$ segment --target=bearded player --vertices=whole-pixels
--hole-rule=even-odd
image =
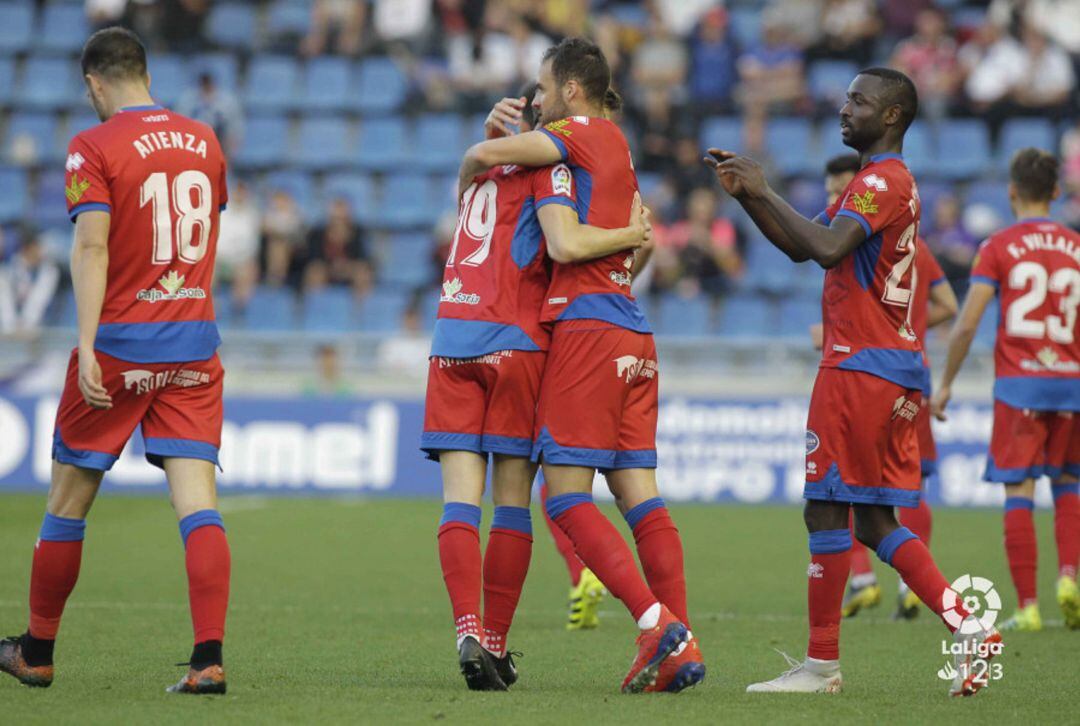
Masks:
[[[545,510],[573,543],[579,558],[628,609],[639,627],[638,653],[623,683],[624,692],[677,691],[702,681],[705,670],[696,641],[686,627],[686,599],[681,540],[656,487],[657,366],[655,348],[648,325],[630,290],[636,260],[633,254],[609,255],[581,265],[553,250],[554,268],[540,319],[552,325],[552,339],[538,403],[534,457],[541,460],[550,495]],[[462,182],[490,168],[506,164],[536,166],[564,162],[573,170],[578,193],[577,213],[583,222],[613,229],[624,224],[638,191],[627,142],[616,125],[605,118],[605,101],[612,77],[601,49],[588,41],[573,37],[548,50],[540,67],[535,105],[540,111],[541,130],[480,143],[467,152],[460,174]],[[623,503],[648,583],[643,579],[624,540],[591,500],[592,482],[597,469],[605,473],[611,490]]]
[[[145,49],[133,32],[109,27],[92,35],[82,51],[81,66],[90,102],[103,123],[74,137],[68,149],[66,197],[75,232],[71,265],[78,318],[78,345],[72,354],[54,429],[52,482],[31,572],[29,629],[22,637],[0,641],[0,668],[30,686],[48,687],[53,679],[53,650],[64,606],[78,578],[86,519],[104,474],[113,465],[137,425],[141,426],[148,460],[165,471],[184,546],[195,644],[186,676],[168,690],[177,693],[226,693],[222,648],[229,587],[230,554],[221,517],[216,508],[215,472],[222,422],[222,368],[215,350],[220,343],[210,294],[220,211],[226,206],[226,166],[219,142],[210,128],[156,105],[150,95]]]
[[[455,619],[460,669],[470,690],[504,690],[519,678],[505,643],[531,558],[532,534],[529,502],[537,466],[530,460],[535,412],[550,334],[539,318],[550,279],[546,250],[557,257],[580,261],[638,248],[648,239],[650,229],[639,199],[635,200],[628,227],[608,229],[580,225],[576,211],[577,192],[573,175],[565,163],[537,169],[508,165],[475,176],[463,190],[458,224],[447,264],[431,355],[421,448],[441,464],[445,505],[438,536],[440,560]],[[487,549],[481,561],[479,542],[480,506],[490,457],[492,461],[492,485],[495,510]],[[506,133],[490,118],[485,133]]]
[[[859,153],[863,166],[841,196],[815,223],[799,214],[767,185],[761,166],[750,159],[712,148],[708,160],[726,191],[737,199],[769,240],[795,261],[813,260],[827,270],[822,305],[824,332],[823,358],[811,400],[808,422],[804,519],[809,533],[808,598],[810,633],[806,659],[773,680],[749,685],[748,692],[839,692],[843,686],[838,652],[841,604],[850,566],[851,536],[849,513],[853,508],[857,540],[875,549],[880,559],[894,568],[920,599],[937,612],[960,644],[951,695],[972,695],[982,686],[971,666],[973,649],[983,643],[1001,643],[997,631],[984,629],[962,606],[919,538],[895,519],[894,506],[915,507],[919,501],[920,471],[916,424],[926,378],[921,346],[911,324],[920,207],[915,183],[901,156],[904,134],[917,113],[917,93],[909,77],[890,69],[874,68],[861,71],[850,85],[839,117],[843,142]]]
[[[942,419],[956,378],[987,306],[997,296],[1000,310],[996,337],[993,429],[984,480],[1005,484],[1004,541],[1009,567],[1018,598],[1018,612],[1001,627],[1034,632],[1043,628],[1037,600],[1037,544],[1032,514],[1035,483],[1043,474],[1051,479],[1058,561],[1057,599],[1068,628],[1080,629],[1080,591],[1075,580],[1080,550],[1080,500],[1077,493],[1080,474],[1080,344],[1077,311],[1080,306],[1080,235],[1049,219],[1050,204],[1058,195],[1059,160],[1048,152],[1029,147],[1014,154],[1010,168],[1009,198],[1017,222],[983,242],[972,269],[971,285],[960,316],[951,335],[946,368],[933,402],[934,412]]]

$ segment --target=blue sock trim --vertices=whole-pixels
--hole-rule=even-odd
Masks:
[[[808,541],[809,551],[813,554],[833,554],[848,551],[852,546],[852,542],[850,528],[818,531],[809,533]]]
[[[1068,494],[1072,494],[1080,496],[1080,483],[1070,483],[1068,484],[1059,484],[1051,486],[1051,490],[1055,503],[1059,497]]]
[[[1006,497],[1004,508],[1006,512],[1007,512],[1019,509],[1025,509],[1029,511],[1032,511],[1034,507],[1033,499],[1022,497]]]
[[[225,529],[222,517],[218,511],[213,509],[207,509],[198,511],[181,519],[179,523],[179,528],[182,540],[185,546],[191,533],[200,528],[208,526],[216,526],[220,528],[224,531]]]
[[[891,566],[893,557],[896,551],[906,542],[915,539],[919,538],[906,527],[898,527],[883,539],[879,544],[877,548],[876,553],[881,561]]]
[[[43,520],[39,535],[39,539],[46,541],[64,542],[83,541],[85,536],[86,520],[82,519],[69,518],[61,517],[46,513]]]
[[[624,517],[631,529],[635,529],[641,520],[649,513],[657,509],[666,507],[663,499],[659,497],[655,497],[640,503],[625,513]]]
[[[496,529],[507,529],[531,535],[532,531],[531,515],[529,507],[505,506],[495,506],[491,528]]]
[[[481,518],[481,508],[478,506],[460,502],[449,502],[444,504],[442,516],[439,523],[441,527],[448,523],[455,522],[459,522],[467,524],[474,528],[479,529]]]
[[[546,512],[553,520],[571,508],[584,504],[592,503],[592,495],[587,493],[568,493],[549,497],[546,503]]]

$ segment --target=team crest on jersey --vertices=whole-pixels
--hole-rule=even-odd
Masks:
[[[69,184],[65,190],[65,194],[70,204],[74,205],[81,199],[90,186],[90,181],[83,179],[79,179],[78,175],[73,173]]]
[[[190,299],[206,299],[206,292],[200,287],[187,288],[183,286],[186,279],[185,275],[179,275],[175,270],[171,270],[160,278],[157,283],[163,288],[164,292],[155,288],[139,290],[135,297],[139,301],[154,303],[161,301],[166,301]]]
[[[85,158],[78,152],[68,155],[65,166],[66,171],[71,172],[77,171],[85,162]]]
[[[440,296],[440,302],[475,305],[480,302],[480,296],[474,293],[470,294],[461,292],[463,284],[459,277],[453,279],[444,281],[442,288],[444,293]]]
[[[879,208],[875,201],[875,192],[868,190],[861,195],[857,193],[852,194],[852,202],[857,212],[863,215],[870,215],[878,213]]]
[[[811,430],[806,430],[806,453],[807,455],[811,454],[819,448],[820,444],[820,440],[817,434]]]
[[[876,174],[871,174],[864,177],[863,181],[866,185],[874,188],[879,192],[884,192],[888,190],[888,186],[886,180]]]
[[[553,133],[560,134],[569,138],[572,134],[572,130],[568,127],[570,123],[571,119],[565,118],[546,124],[544,128]]]
[[[572,197],[572,176],[568,166],[561,164],[556,166],[552,169],[551,176],[552,189],[554,194],[561,195],[568,197]]]

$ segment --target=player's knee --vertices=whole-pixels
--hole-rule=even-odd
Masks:
[[[1007,499],[1012,498],[1018,498],[1033,499],[1035,491],[1035,481],[1032,477],[1019,483],[1013,484],[1005,484],[1005,494]]]
[[[881,541],[890,533],[899,526],[892,508],[876,507],[856,507],[854,515],[854,533],[857,540],[869,548],[876,550]]]
[[[60,463],[54,462],[50,489],[47,502],[47,511],[54,516],[77,519],[85,519],[92,505],[102,479],[103,472]]]
[[[828,502],[823,502],[815,500],[807,500],[803,512],[804,522],[809,532],[829,530],[844,529],[848,527],[848,505],[842,503]]]

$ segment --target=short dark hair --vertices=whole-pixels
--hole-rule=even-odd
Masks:
[[[84,46],[81,58],[82,75],[95,74],[114,81],[130,80],[144,77],[147,72],[147,60],[145,47],[135,33],[125,28],[113,26],[98,31],[91,35]]]
[[[861,168],[861,163],[859,155],[855,154],[841,154],[830,159],[826,162],[825,169],[825,174],[829,176],[833,176],[846,173],[856,174]]]
[[[1017,151],[1012,158],[1010,165],[1010,179],[1022,199],[1029,202],[1042,202],[1051,200],[1058,182],[1060,161],[1053,153],[1037,148],[1029,147]]]
[[[523,121],[531,128],[536,128],[537,115],[532,106],[537,87],[536,82],[527,82],[518,90],[518,98],[525,97],[525,106],[522,112]]]
[[[606,58],[598,45],[584,38],[576,37],[565,39],[545,52],[543,62],[551,60],[553,76],[560,87],[570,80],[574,80],[580,83],[588,100],[598,103],[602,103],[611,84],[611,70]]]
[[[861,70],[857,75],[869,75],[882,79],[886,84],[886,94],[885,101],[887,105],[899,105],[901,109],[901,132],[906,132],[918,114],[918,95],[914,82],[905,74],[894,69],[882,67],[874,67]]]
[[[604,106],[605,110],[612,114],[617,114],[623,109],[623,100],[621,95],[612,88],[609,87],[605,93],[604,100]]]

